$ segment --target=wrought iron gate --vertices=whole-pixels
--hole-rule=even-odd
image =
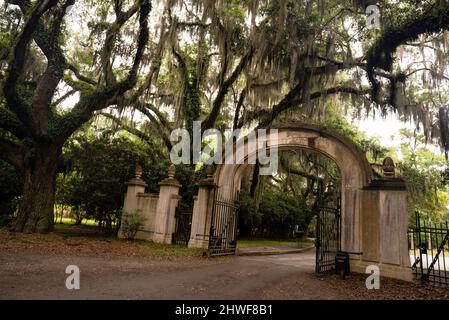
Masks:
[[[180,210],[178,205],[176,210],[175,217],[176,221],[175,226],[175,231],[173,234],[172,243],[174,244],[183,245],[187,246],[190,236],[192,217],[192,212],[184,212]]]
[[[427,225],[425,220],[421,220],[419,213],[415,214],[415,226],[409,230],[409,248],[412,261],[412,269],[414,276],[424,282],[428,282],[435,285],[445,286],[449,286],[449,227],[448,222],[436,224],[428,222]]]
[[[237,239],[238,208],[238,201],[223,198],[219,196],[218,191],[214,201],[208,250],[207,254],[210,256],[227,255],[231,255],[236,253]]]
[[[317,209],[316,247],[316,273],[330,271],[335,268],[335,257],[341,249],[341,216],[340,195],[338,194],[332,202],[327,204],[327,206],[320,204]]]

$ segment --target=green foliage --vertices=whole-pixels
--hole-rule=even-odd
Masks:
[[[419,211],[423,216],[434,221],[443,221],[449,219],[449,185],[447,179],[448,165],[444,157],[440,154],[431,151],[425,144],[425,139],[423,135],[416,134],[408,130],[402,129],[401,134],[402,142],[396,153],[401,156],[397,160],[397,164],[407,185],[410,216],[413,219],[415,211]]]
[[[4,226],[9,222],[16,210],[18,203],[18,199],[22,193],[22,187],[23,183],[21,175],[14,167],[5,162],[0,160],[0,226]]]
[[[134,239],[138,231],[143,225],[145,221],[145,219],[142,215],[140,211],[141,210],[136,210],[132,212],[123,212],[122,217],[121,231],[125,239],[131,240]]]
[[[264,195],[259,206],[259,210],[262,216],[262,225],[269,228],[268,233],[271,237],[283,237],[291,235],[294,230],[303,230],[307,229],[311,215],[311,210],[307,205],[303,199],[294,197],[293,195],[285,193],[269,193]]]
[[[312,210],[307,204],[304,198],[299,198],[290,193],[277,192],[272,190],[265,190],[257,210],[255,202],[247,192],[242,191],[240,195],[240,209],[239,213],[246,224],[251,226],[255,235],[270,238],[289,238],[293,236],[293,232],[297,230],[307,230],[312,214]]]
[[[258,210],[254,200],[249,193],[250,192],[242,191],[239,195],[239,214],[244,225],[256,226],[260,225],[262,216]]]
[[[71,206],[71,211],[78,219],[85,218],[95,218],[101,226],[112,232],[113,226],[119,226],[120,214],[127,188],[126,182],[133,178],[136,165],[140,164],[143,169],[143,178],[148,184],[148,192],[158,192],[158,182],[166,175],[167,161],[161,161],[155,157],[149,146],[127,134],[120,133],[113,135],[106,133],[96,133],[88,130],[81,132],[68,141],[64,149],[64,157],[67,164],[67,173],[58,175],[57,184],[56,199],[57,203]]]
[[[366,155],[369,161],[374,163],[388,154],[389,150],[381,145],[378,139],[366,136],[366,134],[359,130],[355,125],[350,123],[342,114],[343,104],[328,104],[327,108],[326,119],[321,121],[315,121],[316,124],[324,126],[328,129],[336,132],[354,142]]]

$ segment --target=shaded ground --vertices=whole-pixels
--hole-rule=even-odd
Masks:
[[[237,248],[241,248],[264,247],[275,247],[298,248],[302,248],[307,247],[314,244],[314,239],[310,238],[293,240],[278,240],[256,239],[239,239],[237,243]]]
[[[275,255],[286,254],[301,253],[306,251],[315,249],[314,245],[309,243],[305,243],[302,247],[295,247],[282,245],[264,246],[245,247],[236,249],[239,256],[246,256],[267,255]]]
[[[365,285],[365,275],[353,275],[343,281],[332,275],[317,275],[313,272],[315,259],[313,250],[298,254],[271,256],[217,258],[211,259],[203,258],[198,251],[176,248],[171,251],[166,247],[146,243],[121,241],[109,239],[68,237],[64,240],[58,235],[37,236],[33,235],[13,235],[0,230],[0,299],[54,298],[75,299],[258,299],[392,299],[415,298],[420,299],[449,298],[449,290],[424,287],[404,282],[382,279],[381,290],[366,290]],[[81,290],[70,291],[65,288],[65,267],[72,264],[78,265],[81,272]]]

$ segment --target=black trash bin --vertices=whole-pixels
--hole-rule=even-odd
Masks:
[[[350,270],[349,255],[347,252],[339,251],[335,257],[335,273],[340,275],[340,276],[343,280],[348,274],[349,276]]]

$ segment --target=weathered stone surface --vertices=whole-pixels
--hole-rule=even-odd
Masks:
[[[202,248],[207,249],[208,247],[210,230],[212,215],[214,195],[215,195],[216,185],[212,176],[198,182],[198,195],[194,202],[192,217],[191,232],[191,236],[188,245],[189,247]]]
[[[156,242],[171,244],[172,240],[172,235],[175,229],[175,212],[180,200],[179,191],[181,185],[174,177],[176,169],[174,166],[170,166],[168,173],[168,177],[159,183],[160,187],[160,194],[152,194],[144,193],[146,185],[144,181],[140,179],[141,171],[136,170],[136,177],[128,182],[128,189],[125,198],[123,210],[129,212],[136,210],[140,210],[141,214],[145,217],[145,222],[142,228],[137,232],[136,237],[138,239],[152,240]],[[121,231],[118,236],[121,237]]]

